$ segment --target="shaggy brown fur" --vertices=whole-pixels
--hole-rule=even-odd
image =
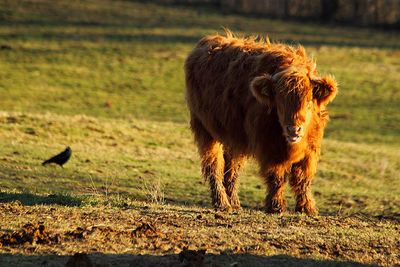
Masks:
[[[202,171],[205,179],[209,181],[213,205],[218,209],[223,210],[240,209],[238,194],[238,173],[248,156],[254,156],[260,166],[260,171],[268,187],[265,205],[267,212],[278,213],[285,211],[286,203],[283,195],[285,183],[288,180],[296,197],[296,211],[312,214],[318,213],[310,189],[319,155],[323,131],[328,119],[326,105],[335,97],[337,89],[333,77],[319,77],[315,67],[315,63],[306,56],[304,48],[300,46],[296,48],[278,43],[272,44],[268,41],[257,41],[253,38],[236,38],[228,31],[225,36],[216,35],[204,37],[189,55],[185,63],[186,85],[187,89],[186,96],[191,118],[191,126],[202,160]]]

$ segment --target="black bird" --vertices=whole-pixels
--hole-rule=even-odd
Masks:
[[[70,147],[67,147],[64,151],[54,156],[47,160],[42,163],[43,166],[48,164],[53,163],[60,165],[62,168],[64,163],[65,164],[69,159],[71,157],[72,151]]]

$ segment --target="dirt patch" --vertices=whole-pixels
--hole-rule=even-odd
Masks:
[[[143,223],[135,229],[132,233],[135,237],[140,238],[142,237],[151,238],[163,237],[164,235],[164,234],[156,229],[155,225],[154,225],[151,223]]]
[[[327,216],[311,217],[289,213],[278,216],[272,216],[259,211],[245,210],[233,214],[217,213],[212,210],[195,207],[186,207],[167,205],[157,205],[138,202],[132,205],[121,208],[106,206],[71,207],[55,206],[24,206],[19,203],[0,203],[1,239],[0,256],[0,265],[11,266],[22,265],[28,262],[40,265],[44,262],[51,265],[86,264],[81,266],[244,266],[252,262],[254,266],[297,265],[323,266],[343,264],[353,266],[364,264],[378,264],[384,266],[392,266],[400,263],[400,226],[398,221],[381,219],[356,215],[344,217],[336,216]]]
[[[29,245],[42,244],[54,244],[59,243],[61,237],[57,234],[52,234],[48,232],[43,224],[39,223],[27,223],[19,230],[15,231],[11,233],[5,233],[0,236],[0,246],[13,246],[24,245],[31,244]]]
[[[97,234],[108,236],[116,232],[110,227],[103,225],[92,225],[94,226],[84,227],[78,227],[75,229],[71,231],[66,231],[64,234],[64,238],[72,240],[77,239],[79,240],[88,238],[90,235]]]

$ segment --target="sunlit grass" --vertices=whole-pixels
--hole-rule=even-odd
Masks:
[[[97,118],[79,115],[75,116],[63,116],[51,114],[39,115],[11,113],[2,113],[0,118],[2,155],[0,164],[4,177],[0,182],[1,190],[16,190],[39,194],[70,194],[81,197],[83,203],[92,202],[91,197],[102,196],[110,197],[111,202],[116,199],[127,197],[140,200],[147,200],[151,194],[150,189],[159,190],[166,202],[208,205],[208,185],[201,179],[197,153],[188,128],[185,124],[170,122],[155,122],[137,119],[126,120]],[[343,199],[350,199],[349,206],[344,208],[348,212],[354,211],[375,214],[391,214],[399,212],[399,196],[398,192],[399,180],[395,178],[400,165],[398,152],[395,148],[364,144],[357,144],[327,139],[324,143],[322,159],[314,186],[314,190],[322,213],[329,214],[338,212]],[[266,189],[257,174],[259,168],[251,160],[242,174],[240,196],[244,206],[252,208],[261,207]],[[58,166],[43,167],[39,164],[49,156],[62,150],[66,145],[70,145],[73,151],[73,156],[63,169]],[[293,199],[288,189],[287,196],[293,206]]]
[[[199,161],[187,123],[188,118],[184,98],[183,61],[200,36],[222,32],[222,26],[230,28],[240,35],[259,34],[269,35],[271,39],[291,44],[303,43],[308,53],[316,59],[320,73],[336,75],[339,85],[339,94],[330,107],[332,118],[326,132],[322,157],[314,187],[316,198],[322,213],[357,212],[376,214],[399,212],[399,175],[400,114],[398,110],[400,99],[400,35],[395,32],[327,25],[304,24],[236,15],[224,15],[210,8],[171,7],[127,1],[0,1],[0,59],[0,146],[1,190],[43,194],[57,194],[78,196],[83,198],[100,194],[118,198],[147,199],[142,182],[161,181],[166,202],[209,205],[209,194],[207,186],[200,177]],[[245,207],[261,207],[266,189],[257,174],[257,166],[251,161],[242,176],[240,196]],[[67,144],[73,148],[73,157],[63,170],[54,165],[44,169],[40,164],[45,158],[62,150]]]

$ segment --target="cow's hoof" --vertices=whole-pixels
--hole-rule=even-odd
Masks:
[[[214,207],[215,211],[227,212],[231,212],[233,210],[230,204],[226,203],[227,204],[214,204]]]
[[[241,205],[239,199],[237,198],[231,198],[230,200],[230,204],[232,208],[232,210],[237,211],[241,209]]]
[[[285,210],[286,212],[286,201],[283,199],[273,199],[269,201],[268,201],[266,205],[265,209],[267,213],[275,214],[279,214],[284,212]]]
[[[295,211],[297,212],[304,213],[310,216],[314,216],[318,215],[318,209],[314,206],[310,205],[306,206],[308,205],[304,206],[296,206]]]
[[[231,213],[233,211],[232,207],[228,206],[230,207],[215,207],[215,211],[218,212],[222,212]]]

